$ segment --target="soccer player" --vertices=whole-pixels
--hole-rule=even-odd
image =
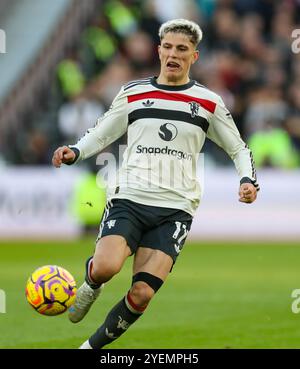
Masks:
[[[201,190],[196,178],[196,159],[207,137],[225,150],[234,162],[240,179],[239,202],[250,203],[254,202],[259,188],[251,152],[240,136],[232,118],[220,96],[189,78],[190,67],[197,61],[199,55],[197,47],[202,38],[202,32],[198,25],[188,20],[178,19],[163,23],[159,30],[161,44],[157,47],[161,66],[159,76],[133,81],[123,86],[108,110],[76,145],[59,147],[55,152],[52,159],[54,167],[60,167],[62,163],[73,164],[97,154],[127,131],[128,144],[115,188],[107,196],[107,204],[102,219],[94,255],[86,261],[86,280],[77,292],[76,301],[69,311],[69,319],[74,323],[81,321],[103,289],[104,284],[120,271],[127,257],[134,254],[132,285],[123,298],[111,309],[102,325],[79,347],[98,349],[112,342],[127,330],[144,312],[150,301],[165,281],[179,253],[182,249],[200,200]]]

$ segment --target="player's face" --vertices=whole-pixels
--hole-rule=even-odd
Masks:
[[[160,75],[157,81],[162,84],[167,84],[178,85],[188,83],[189,79],[189,73],[191,65],[198,59],[199,54],[194,45],[185,34],[168,32],[163,38],[158,48],[159,56],[161,64],[161,68]]]

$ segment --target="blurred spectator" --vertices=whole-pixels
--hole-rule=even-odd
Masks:
[[[82,41],[82,46],[80,50],[80,56],[82,64],[82,68],[85,74],[88,79],[92,78],[93,76],[101,71],[105,65],[111,61],[117,51],[117,45],[116,41],[112,35],[104,29],[100,27],[95,25],[87,28],[83,34]]]
[[[106,109],[109,108],[114,98],[119,91],[122,85],[126,83],[130,80],[134,78],[133,70],[132,70],[128,61],[123,57],[119,55],[113,62],[106,66],[105,70],[97,77],[92,81],[88,87],[89,92],[87,93],[91,94],[102,102]]]
[[[264,131],[258,131],[251,135],[248,141],[249,145],[253,152],[255,163],[258,168],[264,166],[271,166],[286,169],[296,168],[299,164],[299,158],[297,153],[293,146],[291,139],[287,132],[285,130],[278,128],[270,128]]]
[[[26,150],[24,153],[24,159],[26,163],[31,165],[38,164],[49,164],[50,158],[48,150],[49,145],[49,141],[45,133],[38,129],[34,129],[28,133],[28,140]]]
[[[262,28],[260,20],[257,16],[253,17],[254,16],[250,16],[243,19],[240,24],[240,33],[239,37],[240,51],[242,55],[257,62],[259,62],[262,55],[264,51],[266,46],[263,35],[261,31]]]
[[[79,138],[83,136],[87,129],[91,127],[104,112],[104,106],[99,102],[80,97],[73,100],[62,105],[59,110],[58,115],[58,125],[61,132],[64,137],[66,142],[76,142]]]
[[[144,0],[146,1],[142,1],[141,6],[142,6],[141,10],[140,19],[140,29],[147,33],[152,39],[155,48],[160,42],[158,31],[159,29],[161,24],[156,15],[156,8],[153,0]]]
[[[202,14],[202,18],[203,22],[209,22],[211,19],[215,11],[217,0],[196,0],[196,4],[198,7],[201,14]]]
[[[109,19],[113,30],[120,36],[125,37],[135,31],[137,26],[137,21],[132,11],[120,1],[116,0],[107,0],[104,6],[106,15]]]
[[[158,56],[157,50],[154,46],[152,41],[149,35],[141,31],[137,31],[126,38],[124,42],[124,48],[125,56],[128,60],[132,69],[136,72],[139,77],[137,78],[142,78],[151,75],[153,69],[156,63],[156,60]]]
[[[240,33],[240,24],[238,21],[237,16],[232,9],[226,8],[218,8],[215,13],[211,23],[209,29],[207,36],[206,36],[209,41],[209,47],[213,49],[226,49],[231,50],[237,52],[239,49],[239,45],[238,40]],[[201,43],[200,46],[201,49]]]
[[[271,89],[271,88],[264,85],[255,90],[250,94],[245,115],[245,131],[248,136],[258,131],[263,131],[267,130],[271,128],[278,128],[282,127],[288,113],[288,108],[286,102],[283,100],[282,95],[280,90]]]
[[[297,151],[299,157],[300,149],[300,116],[299,114],[297,115],[293,115],[289,116],[286,122],[286,127],[287,131],[289,134],[293,144]]]
[[[69,59],[65,59],[60,62],[57,67],[57,76],[58,80],[63,96],[68,99],[73,97],[79,94],[83,89],[85,84],[85,80],[83,75],[80,69],[80,65],[74,60]]]
[[[300,77],[297,81],[292,84],[289,90],[289,102],[290,100],[289,115],[285,125],[287,130],[291,137],[293,143],[299,154],[300,152]]]
[[[235,10],[238,15],[243,17],[250,13],[256,13],[260,17],[262,21],[264,26],[263,31],[265,34],[269,33],[270,28],[270,24],[272,20],[274,12],[275,4],[280,2],[272,0],[234,0],[233,5]]]

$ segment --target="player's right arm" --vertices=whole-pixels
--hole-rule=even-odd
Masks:
[[[54,153],[52,160],[53,165],[56,167],[60,167],[62,163],[67,164],[71,164],[88,158],[98,153],[110,144],[115,141],[127,131],[128,122],[127,103],[127,97],[124,92],[123,87],[114,100],[110,108],[102,117],[97,120],[96,125],[92,128],[87,130],[86,134],[74,145],[59,147]]]
[[[67,146],[63,146],[61,147],[60,147],[54,152],[52,160],[52,164],[57,168],[58,168],[63,164],[70,164],[76,161],[76,152]]]

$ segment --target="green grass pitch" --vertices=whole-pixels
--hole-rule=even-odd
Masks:
[[[293,300],[291,296],[293,290],[300,287],[300,243],[287,244],[271,243],[205,243],[187,243],[167,281],[150,304],[144,316],[119,339],[106,348],[281,348],[300,348],[300,314],[294,314],[291,309]],[[84,238],[75,242],[0,242],[0,289],[6,293],[6,313],[0,313],[0,348],[77,348],[102,322],[110,308],[123,297],[130,285],[132,257],[128,259],[122,271],[107,284],[102,295],[82,322],[75,324],[69,323],[66,313],[56,317],[41,316],[30,307],[25,298],[25,284],[30,273],[38,267],[47,264],[55,264],[63,266],[72,273],[80,286],[84,276],[84,261],[93,252],[94,244],[92,239]]]

